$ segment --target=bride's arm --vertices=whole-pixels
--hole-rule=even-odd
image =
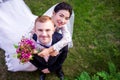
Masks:
[[[48,51],[52,56],[56,56],[57,54],[58,53],[59,53],[60,50],[67,45],[68,45],[68,42],[69,44],[72,40],[70,33],[68,30],[67,26],[63,26],[65,27],[62,27],[61,31],[62,31],[63,38],[55,44],[49,48],[48,47]],[[58,52],[55,54],[52,54],[53,50],[54,51]]]
[[[55,44],[53,45],[53,49],[57,51],[58,53],[59,51],[60,50],[67,45],[68,45],[68,43],[72,41],[70,34],[69,30],[68,32],[68,28],[65,24],[65,26],[61,28],[61,33],[62,31],[63,38]]]
[[[72,39],[70,35],[70,31],[69,33],[67,26],[65,26],[61,29],[63,37],[63,38],[52,46],[41,51],[38,55],[42,57],[45,56],[49,56],[49,54],[53,56],[54,56],[58,55],[60,50],[67,45],[68,45],[68,43],[72,41]]]

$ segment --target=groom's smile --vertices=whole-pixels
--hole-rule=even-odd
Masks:
[[[47,44],[51,41],[52,37],[53,34],[55,29],[54,28],[54,24],[50,21],[48,21],[43,23],[39,22],[36,22],[36,33],[38,37],[38,39],[41,43],[45,45],[46,44]]]

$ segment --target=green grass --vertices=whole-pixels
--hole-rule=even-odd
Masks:
[[[120,71],[120,1],[118,0],[64,0],[72,5],[75,13],[75,19],[73,37],[74,47],[69,50],[68,56],[64,64],[63,63],[63,68],[65,75],[66,80],[74,80],[79,76],[81,72],[86,71],[90,73],[91,75],[99,71],[106,70],[104,71],[108,71],[108,67],[107,66],[108,62],[113,62],[116,66],[118,71]],[[33,72],[15,72],[17,73],[8,72],[5,65],[4,58],[3,54],[4,52],[0,50],[0,56],[1,54],[0,61],[0,80],[39,80],[39,71]],[[50,7],[56,3],[60,2],[62,0],[25,0],[26,3],[30,8],[35,15],[41,15]],[[49,74],[46,80],[60,80],[53,74]]]

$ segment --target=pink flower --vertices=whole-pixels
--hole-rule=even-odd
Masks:
[[[35,44],[34,41],[31,40],[31,39],[28,39],[28,38],[23,37],[22,40],[18,43],[18,45],[14,45],[15,48],[16,48],[16,52],[17,52],[17,57],[20,60],[20,62],[25,63],[25,62],[28,62],[29,60],[32,60],[32,55],[36,53],[35,51],[38,51],[35,49]],[[34,53],[35,52],[35,53]]]

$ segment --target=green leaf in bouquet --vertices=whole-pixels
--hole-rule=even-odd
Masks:
[[[13,56],[15,59],[17,57],[17,53],[16,52]]]
[[[17,53],[17,58],[20,58],[21,56],[21,54],[19,53]]]
[[[17,50],[18,46],[18,45],[14,44],[14,46]]]
[[[24,63],[26,61],[23,59],[22,58],[21,63]]]
[[[31,57],[30,60],[33,60],[33,57]]]
[[[33,55],[30,55],[32,56],[28,59],[33,60]]]

